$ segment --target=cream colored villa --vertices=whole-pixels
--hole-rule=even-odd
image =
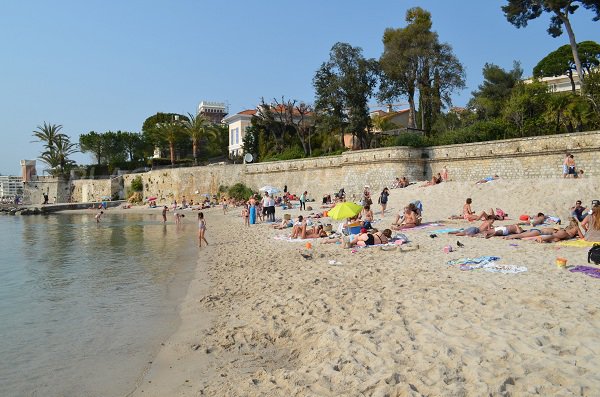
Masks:
[[[228,116],[223,119],[224,123],[228,124],[229,130],[229,139],[228,152],[230,157],[234,157],[241,156],[243,153],[242,145],[246,130],[251,124],[251,120],[258,110],[254,109],[250,109]]]

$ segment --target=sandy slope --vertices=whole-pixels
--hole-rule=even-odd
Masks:
[[[303,259],[304,244],[273,240],[277,232],[263,224],[244,229],[236,209],[224,217],[219,209],[206,210],[210,247],[201,249],[197,275],[182,306],[183,325],[159,354],[160,365],[153,365],[134,396],[190,396],[207,395],[230,396],[396,396],[417,396],[600,395],[600,310],[600,280],[555,268],[555,257],[567,257],[570,265],[585,264],[587,249],[517,241],[515,247],[503,239],[459,238],[442,235],[433,239],[428,236],[433,228],[405,233],[421,248],[415,252],[383,251],[377,248],[344,251],[339,245],[313,244],[313,260]],[[459,213],[465,198],[472,196],[476,210],[499,206],[517,219],[519,214],[541,211],[566,217],[568,208],[578,198],[589,204],[599,190],[599,179],[557,180],[498,181],[484,185],[452,182],[433,187],[392,190],[389,206],[398,209],[409,200],[420,199],[424,204],[426,221],[442,220],[452,213]],[[446,265],[447,260],[484,255],[501,256],[501,263],[528,267],[528,272],[517,274],[488,273],[481,270],[463,271]],[[446,255],[441,248],[451,243],[456,250]],[[377,226],[387,226],[393,214],[389,213]],[[463,226],[464,222],[453,222],[449,226]],[[205,312],[213,313],[209,324]],[[466,245],[456,249],[456,240]],[[330,265],[332,258],[341,264]]]

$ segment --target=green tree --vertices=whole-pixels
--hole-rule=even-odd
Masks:
[[[149,117],[144,122],[142,126],[142,131],[147,140],[156,146],[168,145],[170,156],[171,164],[175,165],[175,150],[176,144],[180,142],[186,135],[184,131],[183,123],[190,121],[187,117],[179,114],[171,113],[158,113]]]
[[[563,34],[563,25],[568,35],[576,70],[581,81],[585,80],[581,62],[579,55],[575,35],[569,17],[578,9],[580,5],[587,9],[592,10],[595,14],[593,21],[600,21],[600,0],[508,0],[508,4],[502,7],[505,16],[509,22],[518,28],[526,27],[529,21],[540,17],[544,12],[552,14],[550,25],[547,32],[553,37],[557,37]]]
[[[534,82],[530,84],[519,83],[511,92],[511,94],[506,102],[502,111],[503,118],[512,128],[512,137],[534,136],[547,131],[547,124],[543,116],[549,100],[551,96],[547,85],[539,82]]]
[[[407,26],[399,29],[387,28],[383,36],[384,51],[379,61],[382,73],[379,95],[380,102],[393,102],[403,97],[407,98],[409,106],[408,128],[416,128],[416,98],[419,80],[426,60],[431,54],[431,48],[437,41],[437,35],[431,31],[432,24],[431,19],[431,14],[418,6],[407,10],[405,19]]]
[[[201,115],[195,116],[192,114],[188,113],[188,119],[184,123],[184,129],[185,133],[189,136],[192,142],[192,151],[195,165],[199,164],[198,163],[198,146],[201,139],[209,137],[209,135],[214,137],[215,135],[214,129],[207,119]]]
[[[518,62],[514,62],[512,70],[506,71],[498,66],[493,64],[486,63],[483,69],[483,83],[479,85],[477,91],[472,92],[472,97],[467,106],[477,113],[479,119],[489,120],[494,118],[500,116],[503,106],[510,96],[512,91],[520,82],[522,78],[523,70]]]
[[[533,75],[535,78],[550,77],[565,75],[569,77],[571,84],[572,92],[576,93],[576,87],[573,75],[575,68],[571,50],[569,45],[565,45],[560,47],[556,50],[550,53],[539,62],[533,69]],[[586,75],[590,73],[591,69],[600,65],[600,45],[593,41],[585,41],[578,44],[578,48],[583,70],[584,70]]]
[[[357,138],[361,148],[367,148],[370,142],[371,120],[369,115],[368,100],[372,97],[374,89],[378,79],[378,65],[376,60],[364,58],[361,48],[352,46],[346,43],[337,43],[331,48],[329,61],[323,63],[313,79],[313,83],[316,93],[315,109],[331,118],[339,118],[333,123],[338,125],[343,126]]]
[[[101,165],[105,154],[105,140],[102,135],[93,131],[88,132],[90,133],[84,134],[79,135],[79,145],[82,153],[92,153],[96,160],[97,165]]]

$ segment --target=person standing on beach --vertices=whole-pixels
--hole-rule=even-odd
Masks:
[[[304,191],[300,197],[299,199],[300,201],[300,210],[306,210],[306,203],[307,195],[307,191]]]
[[[568,174],[566,175],[572,175],[574,179],[576,176],[576,166],[574,158],[574,157],[571,153],[567,159],[567,162],[566,162],[568,170]]]
[[[208,246],[208,243],[205,237],[206,227],[206,222],[204,218],[203,212],[199,212],[198,215],[198,233],[199,247],[202,247],[202,241],[204,241]]]
[[[249,226],[250,225],[249,216],[250,215],[249,212],[248,204],[246,203],[243,205],[242,214],[241,214],[244,220],[244,224],[245,226]]]
[[[222,200],[223,214],[226,215],[228,206],[228,203],[226,199],[224,197]]]
[[[162,214],[163,222],[166,222],[167,220],[167,215],[168,207],[165,205],[164,205],[162,210]]]
[[[563,178],[566,178],[568,174],[568,161],[570,157],[570,154],[568,153],[567,152],[563,161]]]
[[[256,222],[256,215],[257,210],[256,205],[256,200],[254,196],[253,194],[248,201],[249,209],[249,224],[255,224]]]
[[[100,221],[101,216],[103,215],[103,211],[98,212],[95,216],[95,219],[98,224]]]
[[[387,205],[389,193],[389,191],[387,187],[385,187],[381,193],[379,198],[378,200],[382,210],[381,215],[383,217]]]

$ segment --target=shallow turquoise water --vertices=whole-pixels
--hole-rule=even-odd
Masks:
[[[178,324],[177,305],[185,293],[197,261],[194,224],[185,224],[179,227],[172,224],[163,225],[156,216],[106,214],[99,225],[90,214],[44,216],[0,216],[0,396],[122,396],[130,392],[163,341],[175,330]]]

